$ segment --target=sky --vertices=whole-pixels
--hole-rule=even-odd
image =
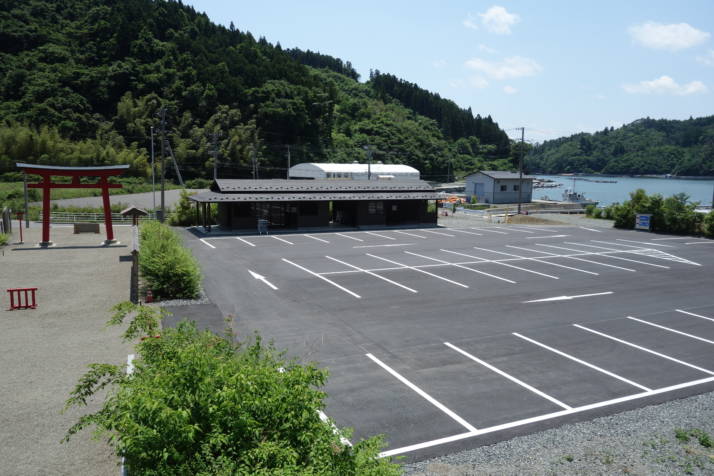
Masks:
[[[236,28],[288,48],[309,49],[350,61],[365,81],[371,69],[389,73],[443,96],[483,116],[489,115],[514,138],[521,134],[515,128],[524,127],[527,141],[538,142],[583,131],[590,132],[623,125],[643,117],[677,119],[714,115],[714,0],[602,0],[597,2],[545,0],[534,1],[390,0],[353,2],[316,0],[293,1],[183,0],[215,22],[228,26],[232,20]]]

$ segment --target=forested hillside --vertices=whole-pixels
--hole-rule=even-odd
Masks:
[[[667,120],[641,119],[617,129],[607,128],[593,134],[583,133],[546,142],[533,148],[526,161],[527,166],[531,172],[555,173],[572,172],[615,174],[670,174],[684,176],[714,176],[714,116],[679,121]]]
[[[366,144],[376,149],[374,159],[416,166],[426,178],[445,179],[448,170],[470,171],[477,167],[510,167],[511,143],[495,122],[459,108],[454,103],[392,76],[380,75],[363,84],[349,62],[311,51],[285,50],[263,38],[255,39],[250,33],[213,24],[207,16],[180,2],[159,0],[0,0],[0,174],[13,171],[15,161],[72,165],[129,163],[135,176],[148,174],[151,126],[159,134],[158,110],[167,109],[167,136],[185,177],[212,177],[211,134],[217,132],[220,173],[225,177],[251,177],[253,159],[260,163],[260,177],[284,176],[288,149],[293,163],[318,160],[339,161],[364,160]]]

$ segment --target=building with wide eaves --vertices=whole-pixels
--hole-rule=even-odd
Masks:
[[[216,179],[208,191],[190,197],[202,211],[200,221],[205,224],[207,204],[217,204],[217,221],[222,229],[256,229],[258,220],[266,219],[272,229],[290,229],[333,226],[358,228],[362,227],[416,225],[436,225],[437,217],[435,202],[437,194],[428,183],[418,180],[278,180],[254,180]]]

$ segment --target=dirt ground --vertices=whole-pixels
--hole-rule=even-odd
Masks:
[[[2,370],[0,381],[0,472],[4,475],[102,475],[118,473],[117,460],[106,443],[92,439],[90,431],[75,436],[69,443],[59,444],[68,429],[82,413],[73,409],[61,415],[65,400],[90,362],[123,364],[132,348],[120,340],[121,329],[104,326],[110,316],[109,309],[115,304],[129,298],[130,262],[123,259],[129,254],[131,235],[129,227],[115,227],[115,234],[121,243],[110,247],[99,246],[105,237],[103,225],[101,234],[86,234],[74,235],[69,227],[52,228],[52,239],[58,246],[41,250],[36,244],[40,239],[40,228],[24,229],[26,245],[10,244],[0,258],[0,360]],[[38,309],[9,311],[10,301],[6,288],[37,287]],[[99,408],[96,401],[90,408]]]

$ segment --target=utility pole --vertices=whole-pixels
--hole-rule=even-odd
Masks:
[[[256,155],[256,149],[255,144],[254,144],[251,151],[252,172],[253,178],[254,180],[258,180],[258,167]]]
[[[171,156],[174,167],[175,172],[181,186],[184,187],[185,185],[179,168],[169,141],[167,138],[166,143],[166,147],[169,152],[170,156]]]
[[[519,177],[518,200],[518,215],[521,215],[522,201],[523,176],[523,163],[524,141],[524,132],[525,128],[521,126],[521,145],[519,153]]]
[[[372,152],[373,152],[370,145],[366,145],[363,147],[366,151],[368,162],[368,180],[371,180],[371,170],[372,156]]]
[[[217,157],[218,153],[218,143],[217,141],[220,136],[220,132],[212,132],[212,144],[213,166],[213,179],[216,180],[218,179],[218,161]]]
[[[290,179],[291,156],[290,146],[289,143],[287,146],[286,144],[287,150],[287,177],[285,178]]]
[[[156,209],[155,183],[155,165],[154,142],[154,127],[152,126],[150,127],[151,143],[151,159],[152,181],[152,197],[153,207],[152,209],[155,215]]]
[[[159,112],[160,121],[159,125],[160,129],[160,142],[161,162],[160,201],[160,215],[159,220],[163,223],[165,219],[165,137],[166,115],[166,108],[162,106]]]

